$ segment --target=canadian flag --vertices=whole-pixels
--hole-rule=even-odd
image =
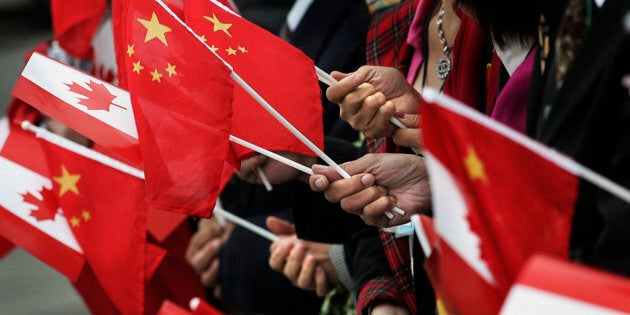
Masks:
[[[121,89],[81,71],[61,63],[38,53],[33,53],[26,65],[12,92],[14,96],[33,106],[42,112],[60,121],[93,141],[118,154],[137,166],[143,164],[138,144],[138,135],[129,93]]]
[[[53,186],[53,182],[48,175],[43,153],[36,139],[31,135],[9,124],[8,119],[4,118],[0,120],[0,235],[24,249],[73,281],[77,280],[85,261],[82,249],[73,235],[67,219],[60,210],[56,200],[56,196],[51,195]]]
[[[630,304],[627,299],[630,295],[630,279],[574,263],[544,255],[534,255],[524,266],[516,282],[512,287],[501,310],[501,315],[568,314],[595,315],[630,313]]]

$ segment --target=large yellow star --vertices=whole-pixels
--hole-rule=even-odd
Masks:
[[[58,183],[61,187],[60,188],[59,196],[63,196],[67,191],[71,191],[78,195],[79,193],[78,189],[76,185],[82,175],[76,174],[70,174],[65,165],[61,165],[62,175],[57,177],[53,177],[53,180]]]
[[[177,74],[176,69],[176,65],[172,65],[169,63],[167,63],[167,68],[164,70],[169,74],[169,78],[170,77]]]
[[[130,58],[135,52],[134,49],[134,45],[128,45],[127,49],[127,53]]]
[[[229,49],[225,49],[229,56],[230,55],[236,55],[236,50],[235,50],[231,47],[227,48]]]
[[[141,65],[140,61],[138,61],[133,63],[133,72],[135,72],[139,74],[142,69],[144,69],[145,68]]]
[[[222,31],[230,37],[232,37],[228,30],[233,25],[230,23],[221,23],[213,12],[212,18],[207,16],[203,17],[208,20],[214,24],[213,31],[216,32],[220,30],[221,31]]]
[[[138,18],[137,20],[148,30],[145,36],[145,43],[152,39],[157,38],[166,46],[168,46],[167,39],[166,41],[165,33],[172,31],[169,27],[160,23],[154,11],[150,21]]]
[[[484,165],[483,163],[476,153],[473,147],[469,145],[468,152],[464,160],[465,165],[468,172],[469,177],[472,179],[478,179],[485,183],[487,179],[484,169]]]
[[[158,83],[161,83],[161,78],[163,75],[157,71],[157,69],[154,70],[150,72],[150,73],[152,77],[152,81],[158,81]]]

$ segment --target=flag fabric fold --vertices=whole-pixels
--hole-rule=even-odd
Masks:
[[[184,9],[186,22],[211,48],[219,56],[233,67],[234,71],[279,113],[297,129],[319,148],[323,150],[323,130],[321,92],[318,82],[313,61],[301,51],[277,36],[239,16],[224,5],[215,0],[193,0],[185,2]],[[310,156],[314,156],[313,152],[289,131],[249,95],[247,91],[237,84],[234,91],[232,135],[272,151],[288,151]],[[252,154],[252,150],[238,145],[233,145],[233,150],[239,160]]]
[[[51,8],[52,23],[54,36],[64,50],[74,57],[84,59],[90,57],[92,39],[107,9],[107,0],[86,0],[69,2],[61,0],[51,0],[50,4]]]
[[[223,164],[227,156],[229,146],[228,139],[231,123],[232,83],[229,77],[229,69],[218,59],[208,55],[208,48],[186,28],[184,24],[167,10],[165,4],[154,1],[132,1],[120,13],[127,17],[124,41],[118,43],[117,50],[125,50],[124,59],[119,61],[119,71],[125,74],[134,110],[140,146],[143,157],[149,205],[156,208],[206,217],[210,216],[218,195]]]
[[[501,302],[525,261],[533,254],[538,252],[567,257],[570,231],[577,190],[578,180],[572,169],[574,162],[488,118],[451,98],[426,89],[423,93],[424,101],[421,106],[422,132],[433,196],[435,231],[439,238],[437,256],[429,267],[437,277],[445,305],[449,305],[462,314],[474,314],[473,310],[483,304],[486,312],[497,313]],[[475,287],[459,284],[461,278],[467,278]],[[477,299],[468,298],[470,292],[477,292]]]
[[[82,248],[71,230],[68,218],[59,208],[57,197],[52,193],[53,181],[48,172],[44,152],[39,143],[32,135],[15,125],[9,123],[7,118],[1,118],[0,123],[0,235],[16,245],[22,248],[73,281],[77,279],[84,265],[85,261]]]
[[[144,183],[141,179],[100,163],[45,140],[40,140],[46,153],[50,173],[53,180],[52,191],[57,197],[59,205],[67,219],[74,235],[83,249],[86,260],[104,290],[122,314],[143,314],[146,258],[146,213],[145,190]]]

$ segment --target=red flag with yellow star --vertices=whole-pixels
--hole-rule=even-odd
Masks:
[[[422,133],[431,183],[435,230],[439,237],[436,262],[437,287],[446,305],[463,314],[496,314],[501,302],[525,261],[533,254],[539,252],[566,257],[568,253],[570,232],[578,181],[573,171],[575,162],[481,114],[449,97],[428,89],[422,93],[425,100],[421,106]]]
[[[149,205],[156,208],[206,217],[210,217],[218,195],[223,165],[229,150],[228,139],[231,121],[232,85],[228,69],[219,59],[209,55],[208,48],[197,38],[167,9],[165,4],[152,1],[139,1],[131,0],[126,7],[126,34],[122,48],[125,52],[121,67],[126,76],[135,114],[141,151],[143,156]]]
[[[207,0],[187,0],[184,6],[186,23],[220,56],[233,67],[235,72],[240,76],[287,120],[318,147],[323,149],[323,129],[321,95],[313,61],[301,51],[280,38],[260,27],[242,18],[217,1]],[[315,154],[277,121],[242,88],[236,84],[234,94],[232,134],[240,138],[272,151],[288,151],[311,156]],[[252,151],[239,145],[233,145],[234,150],[239,159],[249,155]]]
[[[87,262],[104,290],[122,314],[139,314],[143,313],[146,253],[146,210],[144,182],[136,177],[102,164],[42,139],[41,144],[45,150],[48,161],[50,175],[53,180],[52,191],[57,195],[58,203],[66,217],[74,235],[83,249]]]
[[[0,122],[0,235],[31,254],[73,281],[77,279],[85,262],[83,251],[77,240],[69,227],[68,218],[59,208],[56,196],[52,189],[53,179],[49,176],[44,153],[39,143],[31,133],[23,130],[17,126],[9,123],[7,118],[2,118]]]

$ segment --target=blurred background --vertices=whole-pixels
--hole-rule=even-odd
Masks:
[[[88,311],[67,279],[23,250],[15,248],[9,255],[0,260],[0,314],[88,314]],[[6,111],[6,107],[11,99],[11,91],[23,67],[25,54],[36,45],[52,36],[49,6],[49,0],[0,0],[0,112],[2,117]]]

